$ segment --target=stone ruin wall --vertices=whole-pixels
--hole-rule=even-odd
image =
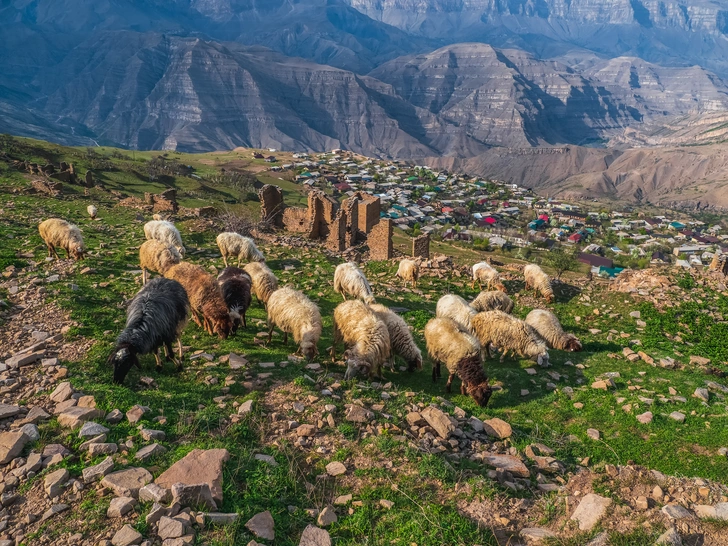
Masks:
[[[430,234],[424,234],[413,238],[412,243],[412,257],[417,258],[429,259],[430,255]]]
[[[374,226],[368,237],[368,244],[370,252],[370,260],[390,260],[393,256],[393,244],[392,240],[393,230],[393,222],[389,219],[380,219],[379,223]]]

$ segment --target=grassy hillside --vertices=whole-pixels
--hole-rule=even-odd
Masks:
[[[295,348],[276,333],[270,345],[264,344],[265,310],[255,302],[248,313],[248,328],[226,340],[218,340],[190,323],[182,339],[186,348],[184,372],[175,373],[170,364],[159,374],[150,355],[142,359],[144,369],[131,371],[124,386],[113,385],[106,360],[124,323],[124,304],[139,290],[138,249],[145,237],[135,211],[114,206],[115,200],[102,190],[68,192],[57,200],[26,194],[26,178],[0,164],[0,197],[2,212],[0,269],[15,265],[22,290],[34,290],[34,278],[47,287],[46,301],[63,309],[67,342],[89,341],[88,348],[66,362],[74,388],[95,396],[99,409],[128,411],[135,403],[153,408],[142,423],[166,431],[166,453],[144,464],[155,476],[194,448],[226,447],[233,457],[225,468],[223,512],[239,512],[238,525],[201,530],[198,541],[216,545],[246,544],[253,537],[243,524],[258,511],[272,511],[279,545],[296,545],[304,526],[315,521],[309,510],[323,508],[339,496],[351,493],[354,501],[338,509],[339,520],[329,528],[337,546],[359,544],[448,545],[497,544],[493,529],[480,527],[465,507],[477,501],[518,521],[519,526],[555,525],[567,514],[559,494],[538,494],[534,472],[530,487],[514,491],[490,478],[488,467],[455,451],[423,448],[404,418],[413,408],[436,402],[453,414],[462,410],[483,420],[498,416],[512,425],[514,434],[499,447],[521,451],[537,441],[551,447],[568,470],[563,482],[583,463],[599,474],[606,465],[638,464],[672,475],[697,476],[728,485],[728,459],[717,451],[728,444],[728,416],[722,394],[713,391],[707,405],[690,395],[707,380],[723,381],[686,364],[691,354],[710,358],[718,369],[726,372],[725,321],[714,316],[728,317],[728,294],[687,279],[684,295],[665,311],[650,303],[576,278],[557,286],[557,301],[552,307],[567,330],[575,333],[585,345],[581,353],[552,352],[552,367],[543,370],[526,360],[487,361],[486,368],[492,382],[500,386],[485,409],[459,393],[458,379],[451,394],[444,391],[445,378],[433,385],[429,359],[421,372],[385,371],[385,384],[342,380],[344,364],[331,362],[324,350],[331,345],[331,315],[341,298],[332,291],[333,270],[342,260],[315,248],[288,248],[272,242],[260,246],[281,282],[302,290],[320,306],[325,327],[316,367],[288,359]],[[370,262],[363,265],[379,302],[400,308],[424,352],[423,330],[440,296],[450,291],[469,299],[477,294],[465,279],[453,275],[442,278],[425,275],[417,290],[403,289],[394,277],[396,262]],[[61,537],[80,531],[91,536],[109,529],[105,514],[111,498],[90,488],[74,515],[28,527],[27,545],[36,537]],[[85,263],[48,262],[36,225],[51,215],[79,224],[91,253]],[[191,218],[178,222],[191,261],[216,272],[223,267],[212,229]],[[208,204],[231,194],[228,188],[204,186],[196,178],[178,177],[172,182],[182,191],[182,205]],[[106,186],[134,195],[166,187],[111,168],[98,173]],[[142,446],[136,427],[125,421],[111,428],[107,442],[133,442],[127,457],[117,458],[117,468],[132,462],[135,451]],[[544,303],[525,291],[522,279],[515,273],[505,281],[520,317]],[[203,174],[246,153],[180,155],[179,160]],[[686,366],[676,371],[624,359],[621,350],[626,346],[644,350],[656,359],[671,356]],[[34,143],[37,159],[70,160],[85,169],[84,151]],[[41,425],[41,439],[34,449],[59,442],[76,449],[82,440],[51,422]],[[316,423],[325,435],[303,448],[286,422]],[[358,402],[375,411],[372,423],[361,425],[344,420],[345,405]],[[645,544],[662,530],[637,527],[624,533],[624,544]],[[124,518],[145,534],[148,530],[143,518],[151,507],[146,505]],[[326,463],[343,461],[349,472],[336,479],[324,476]],[[63,463],[74,476],[98,460],[67,459]],[[245,356],[250,365],[233,371],[225,358],[231,353]],[[254,400],[253,412],[241,418],[231,416],[245,400]],[[616,387],[607,391],[591,388],[592,382],[612,376]],[[459,250],[457,260],[469,264],[483,254]],[[91,221],[84,211],[92,201],[99,207],[99,220]],[[655,414],[651,424],[640,424],[634,416],[649,410]],[[564,532],[579,544],[587,538],[565,525]],[[27,491],[42,490],[42,472],[27,487]],[[629,313],[638,309],[647,326],[641,327]],[[256,454],[272,455],[278,466],[254,458]],[[674,410],[687,416],[682,424],[668,417]],[[586,435],[589,428],[600,430],[599,441]],[[0,298],[15,302],[4,284]],[[0,328],[18,328],[4,316]],[[132,163],[152,156],[135,152]],[[54,273],[62,274],[58,282],[44,283]],[[529,509],[521,514],[513,507],[524,502]],[[295,195],[299,188],[291,183],[285,189]],[[159,415],[167,420],[161,425],[151,420]],[[715,315],[704,321],[704,308]],[[389,509],[380,500],[394,501]]]

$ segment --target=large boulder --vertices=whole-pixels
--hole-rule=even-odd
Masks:
[[[195,449],[175,463],[155,480],[156,484],[171,490],[173,485],[178,483],[186,485],[204,484],[208,485],[213,498],[218,505],[222,504],[223,493],[222,486],[222,477],[223,463],[229,460],[231,454],[225,449],[215,449],[207,450]]]

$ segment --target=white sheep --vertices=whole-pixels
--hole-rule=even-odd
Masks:
[[[160,221],[155,220],[147,222],[144,226],[145,239],[150,240],[154,239],[168,244],[175,247],[183,258],[185,254],[185,250],[180,233],[174,225],[168,221]]]
[[[565,332],[556,315],[548,310],[535,309],[526,316],[525,322],[534,328],[538,333],[546,342],[548,347],[554,349],[575,352],[581,351],[582,347],[581,343],[575,335]]]
[[[348,294],[368,304],[376,303],[371,288],[366,277],[359,267],[354,262],[347,262],[337,266],[334,276],[334,288],[335,292],[341,294],[345,301]]]
[[[267,307],[268,316],[267,320],[269,332],[268,342],[271,342],[273,330],[276,326],[284,332],[284,343],[288,343],[288,332],[293,333],[294,341],[300,346],[296,354],[301,354],[311,361],[318,353],[317,345],[322,334],[322,322],[319,307],[301,292],[289,287],[284,287],[273,292],[268,300]]]
[[[142,269],[142,276],[143,284],[146,284],[149,278],[147,270],[163,275],[172,266],[178,264],[182,261],[182,257],[175,247],[166,243],[153,239],[142,244],[139,251],[140,269]]]
[[[216,241],[221,253],[226,267],[228,266],[228,257],[237,257],[239,267],[242,261],[247,262],[261,262],[265,261],[263,254],[258,250],[253,239],[249,237],[245,237],[235,232],[224,232],[217,236]]]
[[[525,279],[526,288],[532,288],[549,302],[554,302],[554,293],[551,284],[551,280],[547,274],[536,264],[530,264],[525,266],[523,271]]]
[[[472,320],[472,324],[475,334],[483,348],[490,351],[496,348],[502,350],[501,361],[503,361],[508,352],[530,359],[542,366],[547,366],[549,362],[549,356],[546,343],[534,328],[524,321],[498,310],[478,313]]]
[[[375,313],[379,319],[383,321],[387,327],[390,338],[390,342],[392,354],[392,359],[391,363],[393,368],[393,356],[397,355],[404,359],[408,367],[408,371],[412,372],[416,369],[422,369],[422,354],[414,339],[409,327],[402,317],[395,313],[385,306],[380,304],[373,304],[369,306]]]
[[[82,235],[79,228],[61,219],[52,218],[44,221],[38,227],[40,235],[47,247],[49,257],[54,257],[60,260],[56,247],[66,250],[68,258],[72,258],[78,261],[83,259],[86,251]]]
[[[425,328],[425,339],[428,352],[433,362],[432,378],[434,383],[440,376],[440,364],[444,363],[449,372],[446,390],[450,392],[453,378],[457,375],[461,380],[461,393],[471,395],[480,406],[486,406],[492,392],[488,379],[483,370],[481,359],[481,345],[474,336],[462,331],[454,321],[448,318],[434,318],[429,321]]]
[[[396,276],[403,280],[406,288],[407,282],[411,282],[413,287],[416,287],[420,272],[419,265],[416,261],[408,259],[402,259],[399,264]]]
[[[252,262],[245,265],[243,268],[251,277],[252,281],[252,287],[258,301],[266,305],[271,294],[278,289],[278,280],[271,270],[263,262]]]
[[[496,289],[505,293],[507,291],[500,279],[498,271],[485,261],[474,264],[472,267],[472,276],[473,280],[471,288],[475,288],[475,284],[477,281],[482,291],[484,283],[489,290]]]
[[[333,344],[331,350],[332,359],[335,360],[337,345],[342,342],[348,348],[344,354],[347,366],[345,379],[350,379],[363,372],[369,376],[382,378],[382,366],[390,358],[391,350],[391,343],[387,326],[383,321],[378,318],[374,311],[361,301],[355,300],[349,300],[340,304],[335,308],[333,316]]]
[[[478,295],[469,305],[478,312],[494,310],[500,310],[510,314],[513,309],[514,303],[508,295],[498,290],[492,291],[481,291]]]
[[[472,319],[477,313],[464,299],[459,296],[452,294],[447,294],[439,299],[436,306],[436,317],[441,318],[448,318],[453,320],[461,330],[473,334],[473,328],[471,323]]]
[[[92,220],[95,220],[97,216],[97,211],[98,213],[97,207],[93,205],[88,205],[87,208],[87,212]]]

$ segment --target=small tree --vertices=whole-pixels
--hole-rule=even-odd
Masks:
[[[567,271],[572,271],[576,270],[578,266],[578,262],[574,254],[568,253],[561,248],[555,248],[547,254],[544,259],[544,262],[556,271],[555,279],[559,279],[562,274]]]

